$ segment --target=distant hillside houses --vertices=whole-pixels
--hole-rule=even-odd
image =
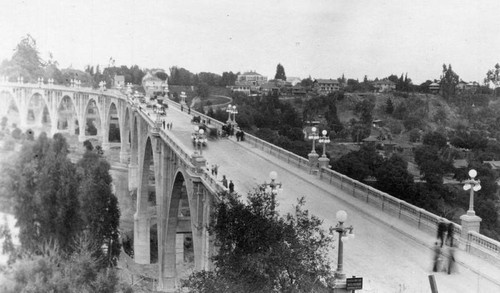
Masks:
[[[242,92],[246,94],[251,94],[251,92],[255,92],[260,91],[260,87],[267,82],[267,77],[260,74],[254,71],[249,71],[238,75],[234,86],[226,86],[234,92]]]
[[[313,83],[313,88],[318,94],[323,95],[327,95],[330,93],[332,93],[340,90],[341,86],[340,82],[336,79],[316,79]]]
[[[382,80],[376,81],[373,82],[373,86],[377,92],[390,92],[396,90],[396,83],[393,82],[393,81],[386,79]]]

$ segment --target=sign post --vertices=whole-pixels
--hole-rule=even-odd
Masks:
[[[347,291],[351,290],[354,292],[355,290],[359,290],[363,289],[363,278],[357,278],[354,276],[351,278],[346,278],[346,289]]]

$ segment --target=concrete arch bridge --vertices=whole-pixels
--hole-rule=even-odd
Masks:
[[[202,150],[192,144],[192,115],[201,115],[206,122],[219,129],[223,124],[194,111],[190,114],[183,112],[178,104],[170,101],[166,117],[157,116],[151,108],[118,91],[101,91],[78,87],[63,87],[50,84],[0,83],[0,116],[17,117],[11,120],[23,129],[33,128],[48,131],[51,135],[57,132],[68,132],[80,140],[97,139],[105,149],[119,148],[119,160],[128,175],[114,183],[126,187],[116,189],[123,194],[117,197],[128,197],[128,190],[137,190],[133,216],[134,230],[134,261],[139,264],[156,263],[157,289],[161,291],[173,291],[177,289],[182,267],[192,260],[192,270],[211,269],[210,257],[214,252],[213,242],[207,231],[212,201],[223,188],[220,181],[223,174],[234,182],[236,193],[245,194],[269,179],[269,171],[277,171],[284,190],[277,197],[280,212],[290,212],[297,197],[306,196],[307,208],[328,226],[336,226],[335,211],[342,209],[349,213],[347,224],[353,224],[357,233],[357,240],[344,244],[344,269],[347,275],[364,276],[364,288],[360,292],[420,292],[428,292],[432,249],[439,217],[419,208],[330,170],[315,156],[305,159],[247,134],[244,142],[238,142],[232,138],[209,140],[206,148]],[[500,292],[500,243],[478,233],[480,219],[474,219],[455,226],[456,241],[460,244],[459,261],[461,274],[436,276],[440,292]],[[156,227],[158,244],[151,245],[151,227]],[[212,164],[219,165],[219,173],[216,177],[209,170]],[[335,264],[337,255],[335,250],[330,257]],[[171,129],[164,128],[164,122],[173,124]],[[154,249],[157,260],[151,258]]]

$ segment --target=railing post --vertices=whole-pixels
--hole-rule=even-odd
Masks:
[[[419,230],[420,228],[421,223],[422,209],[419,209],[419,213],[418,226]]]

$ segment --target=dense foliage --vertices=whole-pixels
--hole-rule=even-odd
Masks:
[[[328,260],[327,254],[333,243],[332,231],[328,232],[321,228],[322,221],[303,208],[304,200],[300,199],[295,209],[295,213],[281,216],[273,209],[274,199],[271,194],[257,190],[248,195],[246,203],[241,200],[238,195],[225,193],[219,197],[223,200],[215,205],[214,216],[210,225],[210,231],[215,237],[215,243],[218,248],[218,254],[213,258],[215,269],[210,272],[203,271],[192,274],[183,284],[192,292],[326,292],[332,279],[333,272]]]
[[[83,235],[76,240],[73,251],[68,255],[61,253],[60,249],[56,244],[39,245],[38,254],[26,254],[14,264],[12,271],[8,273],[5,279],[8,281],[1,285],[4,293],[31,292],[76,293],[87,292],[116,293],[122,292],[125,293],[132,293],[132,287],[119,283],[118,278],[117,271],[106,269],[101,266],[102,260],[95,256],[95,252],[101,248],[87,235]]]
[[[106,245],[108,249],[103,266],[116,264],[116,259],[120,252],[120,245],[118,239],[118,227],[120,214],[117,201],[111,189],[111,177],[109,173],[110,166],[97,152],[88,148],[82,159],[75,165],[68,159],[68,145],[62,134],[56,134],[53,139],[48,138],[45,133],[41,133],[35,141],[25,140],[18,161],[9,173],[10,195],[15,204],[15,216],[20,229],[19,236],[23,251],[31,253],[40,253],[39,248],[40,243],[56,242],[62,252],[71,254],[74,249],[74,242],[78,235],[86,231],[101,246]],[[104,254],[100,249],[97,254]]]

